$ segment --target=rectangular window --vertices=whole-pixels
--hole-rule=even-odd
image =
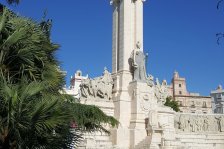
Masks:
[[[179,84],[179,87],[181,87],[181,84]]]
[[[183,92],[179,91],[179,94],[182,95],[182,93]]]

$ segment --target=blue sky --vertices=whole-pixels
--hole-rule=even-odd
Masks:
[[[161,80],[165,79],[170,83],[174,70],[178,70],[179,74],[187,79],[187,84],[189,92],[198,92],[204,95],[209,95],[210,91],[216,88],[218,84],[224,85],[224,39],[221,44],[217,46],[215,34],[218,32],[224,32],[224,3],[221,7],[221,11],[216,9],[216,4],[218,0],[147,0],[144,4],[144,45],[145,51],[149,53],[148,68],[148,72]],[[63,70],[67,71],[67,82],[77,69],[81,69],[85,75],[87,72],[91,77],[100,76],[105,66],[111,71],[112,23],[112,9],[108,0],[68,0],[64,1],[60,0],[52,1],[22,0],[21,4],[17,6],[10,6],[14,11],[24,16],[32,18],[37,21],[41,20],[44,10],[47,10],[47,18],[53,19],[52,37],[52,41],[62,46],[57,54],[58,59],[62,62],[62,66]],[[5,1],[1,0],[4,5]]]

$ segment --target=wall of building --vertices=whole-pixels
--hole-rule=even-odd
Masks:
[[[80,98],[80,85],[82,82],[83,81],[87,79],[88,77],[88,75],[84,76],[82,76],[82,71],[78,70],[77,70],[75,74],[73,75],[75,76],[71,76],[70,85],[68,89],[65,89],[66,93],[73,96],[78,99]]]
[[[177,100],[180,106],[180,112],[185,113],[196,113],[203,114],[212,113],[211,103],[211,99],[210,97],[196,96],[177,96],[176,95],[175,100]]]
[[[182,77],[180,77],[178,72],[174,72],[174,74],[172,80],[171,85],[168,86],[169,90],[170,96],[172,96],[174,100],[178,101],[178,102],[180,106],[180,112],[187,113],[199,113],[203,114],[212,113],[212,109],[211,98],[210,96],[202,96],[198,93],[192,93],[188,92],[187,87],[186,79]]]
[[[223,90],[221,85],[219,85],[217,89],[213,91],[211,91],[211,94],[210,94],[212,98],[212,109],[214,113],[219,113],[223,114],[224,112],[224,90]]]

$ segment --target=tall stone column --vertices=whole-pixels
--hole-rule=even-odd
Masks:
[[[119,120],[120,124],[119,128],[114,130],[112,134],[113,143],[117,145],[120,148],[130,148],[130,134],[131,116],[133,104],[132,101],[133,93],[133,89],[129,87],[132,80],[132,75],[130,71],[129,60],[131,56],[133,51],[136,47],[137,42],[141,44],[141,47],[143,47],[143,0],[110,0],[113,7],[113,30],[112,37],[113,41],[112,46],[112,72],[114,83],[113,94],[113,98],[115,109],[114,117]]]
[[[112,41],[113,39],[112,48],[112,73],[116,73],[120,71],[129,71],[129,67],[128,60],[131,56],[131,52],[136,48],[136,44],[138,41],[141,45],[143,51],[143,2],[146,0],[111,0],[111,3],[113,7],[113,28]]]
[[[134,16],[134,20],[135,24],[134,23],[135,30],[134,34],[135,39],[134,43],[136,44],[138,41],[141,45],[141,50],[143,50],[144,49],[143,44],[143,2],[146,0],[134,0],[135,6]]]

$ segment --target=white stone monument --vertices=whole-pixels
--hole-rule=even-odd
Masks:
[[[110,0],[113,7],[113,36],[112,59],[112,75],[105,68],[103,75],[94,79],[86,79],[81,85],[81,103],[96,105],[109,115],[113,115],[120,123],[119,127],[111,129],[111,136],[99,134],[90,134],[86,138],[87,143],[82,147],[89,149],[108,149],[112,148],[121,149],[165,149],[190,148],[194,149],[203,148],[207,145],[211,148],[219,149],[224,148],[224,117],[220,115],[203,116],[199,115],[185,114],[180,115],[175,112],[169,107],[163,106],[168,93],[167,84],[164,80],[160,85],[159,79],[154,80],[152,75],[147,76],[145,67],[146,55],[143,51],[143,4],[144,0]]]
[[[110,0],[113,7],[113,33],[112,56],[112,74],[114,82],[113,95],[113,99],[115,107],[115,112],[114,116],[119,120],[120,124],[119,128],[113,131],[113,144],[120,148],[128,148],[131,141],[135,144],[136,136],[133,136],[137,133],[135,130],[136,124],[141,125],[142,130],[145,126],[144,117],[144,113],[138,113],[140,106],[138,102],[132,98],[141,96],[138,92],[137,88],[144,84],[130,84],[133,80],[132,74],[130,70],[129,60],[134,50],[139,46],[138,49],[143,52],[143,0]]]

